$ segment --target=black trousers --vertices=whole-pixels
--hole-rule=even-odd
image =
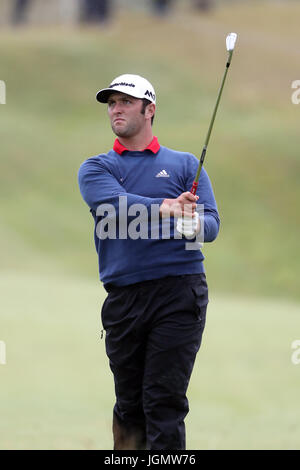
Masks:
[[[185,449],[185,427],[184,420],[189,410],[186,394],[196,355],[199,349],[205,324],[208,299],[208,291],[205,274],[170,277],[151,281],[147,281],[124,287],[105,285],[108,295],[103,305],[101,314],[103,327],[106,331],[106,350],[114,377],[116,400],[113,416],[114,449],[125,449],[170,450]]]

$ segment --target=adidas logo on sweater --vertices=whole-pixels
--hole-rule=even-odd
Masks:
[[[166,170],[163,170],[159,172],[156,176],[157,177],[170,177],[170,176],[167,172]]]

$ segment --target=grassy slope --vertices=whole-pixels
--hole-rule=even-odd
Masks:
[[[49,264],[62,272],[74,271],[94,276],[97,269],[92,243],[90,217],[78,194],[76,176],[79,165],[86,157],[111,148],[112,137],[104,109],[94,101],[95,91],[121,72],[132,71],[147,75],[157,87],[158,108],[154,130],[164,144],[199,154],[207,128],[225,63],[224,37],[228,31],[235,30],[241,34],[208,152],[206,167],[212,179],[222,219],[222,228],[217,243],[204,249],[208,257],[207,268],[212,287],[218,290],[299,298],[298,279],[300,271],[298,254],[299,202],[298,107],[291,104],[291,81],[298,78],[297,60],[299,55],[295,42],[298,32],[297,18],[300,6],[293,3],[287,7],[272,4],[247,6],[233,5],[234,16],[230,8],[219,8],[210,16],[191,17],[185,10],[167,22],[155,22],[142,15],[122,15],[110,31],[53,29],[1,33],[1,78],[7,83],[7,105],[0,108],[1,128],[1,244],[5,247],[2,262],[3,268],[19,268],[30,263],[33,270],[49,270]]]

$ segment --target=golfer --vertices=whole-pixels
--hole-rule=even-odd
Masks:
[[[181,450],[186,448],[185,426],[184,421],[189,409],[186,393],[197,353],[199,349],[205,324],[208,299],[208,291],[202,253],[196,236],[202,231],[205,242],[211,242],[217,237],[220,222],[216,203],[209,177],[203,167],[196,196],[190,193],[199,162],[192,154],[173,150],[161,145],[151,130],[156,109],[156,96],[153,86],[144,78],[137,75],[126,74],[116,78],[110,85],[97,93],[97,101],[106,104],[112,129],[117,138],[111,151],[87,159],[79,169],[79,185],[82,196],[89,207],[95,222],[94,238],[99,261],[100,278],[108,294],[102,308],[101,316],[106,335],[106,351],[114,378],[116,400],[113,412],[113,429],[114,449]],[[203,207],[204,217],[199,217],[199,207]]]

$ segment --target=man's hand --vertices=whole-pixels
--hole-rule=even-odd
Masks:
[[[197,206],[196,202],[200,197],[189,192],[185,192],[175,199],[165,199],[160,207],[160,214],[162,218],[171,217],[178,218],[176,230],[187,238],[193,238],[200,229],[200,219],[199,215],[196,211]]]
[[[171,217],[194,217],[197,205],[196,202],[199,198],[199,196],[195,195],[188,191],[183,193],[175,199],[165,199],[160,207],[160,215],[162,218]]]

